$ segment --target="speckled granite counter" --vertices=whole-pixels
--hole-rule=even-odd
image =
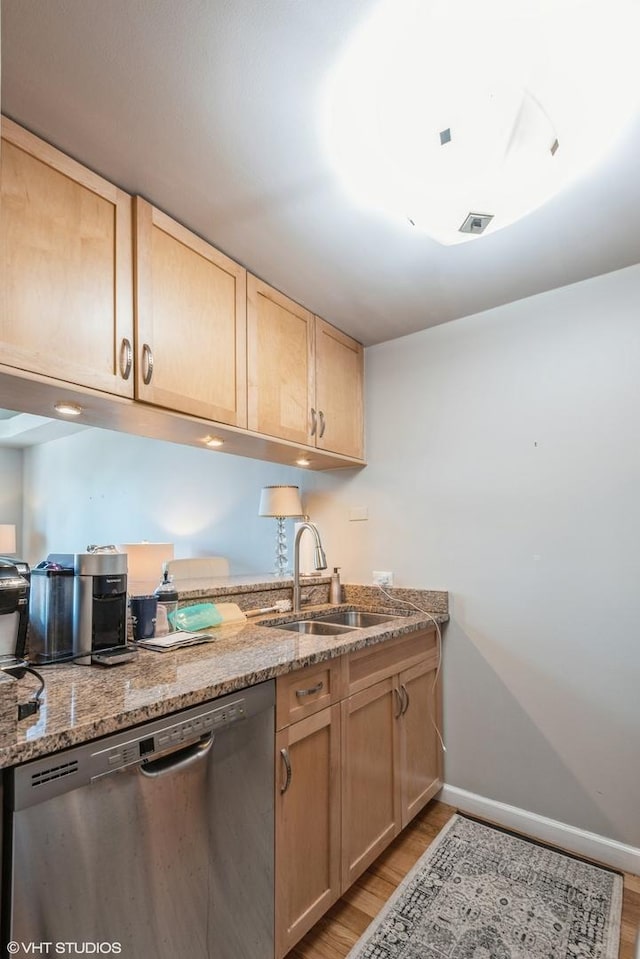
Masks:
[[[166,653],[140,650],[137,661],[108,669],[64,664],[40,668],[47,682],[39,715],[12,725],[10,714],[0,741],[0,767],[6,767],[156,718],[313,663],[431,625],[433,621],[423,612],[414,612],[380,625],[332,636],[313,636],[272,628],[269,624],[297,619],[301,615],[266,616],[240,624],[217,626],[214,642]],[[345,600],[341,607],[331,607],[325,602],[303,609],[305,617],[336,608],[382,608],[379,594],[370,587],[344,587]],[[445,591],[393,590],[393,598],[412,600],[430,611],[439,623],[448,621],[448,597]],[[26,701],[37,686],[30,676],[10,683],[17,688],[18,701]],[[230,598],[234,590],[210,588],[197,593],[197,599],[206,596]],[[242,605],[248,610],[256,595],[264,592],[265,583],[259,583]],[[4,700],[13,702],[9,688]],[[276,588],[283,589],[286,585],[279,580]],[[392,611],[392,601],[385,609]]]

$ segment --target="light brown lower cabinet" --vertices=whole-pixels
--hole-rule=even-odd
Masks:
[[[276,957],[284,956],[340,896],[340,796],[339,741],[340,707],[337,703],[277,732],[276,740]]]
[[[278,727],[276,747],[276,959],[282,958],[442,786],[442,753],[436,726],[441,726],[441,695],[437,669],[439,653],[434,630],[422,630],[382,642],[336,659],[289,674],[278,680]]]
[[[396,707],[397,691],[391,677],[341,702],[342,740],[342,887],[346,890],[352,883],[387,846],[400,830],[399,726],[397,720],[401,712]]]

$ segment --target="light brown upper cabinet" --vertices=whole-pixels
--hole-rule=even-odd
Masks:
[[[123,396],[134,396],[131,204],[130,196],[9,120],[2,117],[0,239],[0,336],[1,362],[10,367]]]
[[[317,417],[316,434],[316,446],[321,449],[359,458],[363,457],[363,432],[364,426],[363,403],[363,346],[316,315],[315,320],[315,355],[316,413]]]
[[[136,397],[152,404],[238,427],[246,427],[246,270],[141,198],[135,197],[136,253],[135,257],[137,357]]]
[[[247,299],[248,427],[258,432],[361,460],[363,456],[363,349],[361,345],[256,277],[247,274]]]

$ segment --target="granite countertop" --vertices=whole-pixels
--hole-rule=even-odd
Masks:
[[[47,682],[39,713],[32,718],[4,725],[0,739],[0,768],[4,768],[186,708],[308,665],[431,625],[433,621],[424,612],[415,612],[379,625],[331,636],[309,635],[273,628],[268,625],[300,618],[300,614],[272,615],[215,628],[215,642],[162,653],[140,649],[137,661],[108,668],[62,664],[38,668]],[[4,692],[16,693],[18,703],[28,700],[38,687],[35,679],[27,675],[23,679],[0,682],[0,701]],[[324,603],[303,609],[305,618],[331,610],[355,608],[354,601],[335,606]],[[438,623],[449,621],[445,610],[432,613]],[[16,715],[15,702],[12,711],[3,714],[12,718]]]

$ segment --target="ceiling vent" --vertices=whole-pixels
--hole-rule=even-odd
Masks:
[[[473,213],[469,213],[469,214],[459,229],[459,232],[476,235],[482,233],[493,218],[493,215]]]

